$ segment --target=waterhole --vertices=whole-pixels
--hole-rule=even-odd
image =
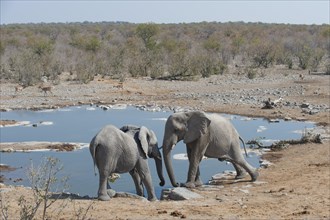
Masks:
[[[147,127],[155,132],[160,146],[163,140],[165,121],[172,112],[159,109],[151,109],[154,111],[144,111],[137,107],[122,105],[105,110],[99,107],[87,106],[70,107],[53,110],[42,110],[38,111],[20,110],[1,112],[1,120],[12,120],[23,122],[18,126],[6,126],[0,128],[1,143],[8,142],[43,141],[52,142],[70,142],[83,143],[84,148],[69,152],[41,151],[7,153],[1,152],[1,164],[6,164],[18,168],[14,171],[2,174],[6,177],[5,184],[30,186],[26,176],[26,172],[32,161],[37,166],[42,158],[51,156],[59,159],[63,167],[61,175],[69,177],[69,192],[78,194],[82,196],[86,195],[93,197],[97,195],[98,183],[98,177],[94,173],[93,162],[88,147],[89,142],[101,128],[108,124],[112,124],[118,127],[129,124]],[[314,127],[314,123],[278,120],[271,122],[262,118],[250,118],[242,116],[221,114],[230,119],[245,141],[259,139],[266,143],[278,140],[295,139],[300,139],[302,134],[306,130]],[[184,144],[180,141],[172,152],[174,170],[177,182],[186,182],[188,167],[188,162],[185,158],[186,150]],[[231,164],[213,159],[203,159],[200,168],[202,181],[207,183],[212,175],[233,169]],[[129,174],[122,174],[111,186],[114,190],[135,193],[134,183]],[[159,181],[153,160],[149,158],[149,164],[156,193],[159,198],[162,189],[171,187],[164,164],[163,168],[166,184],[162,187],[158,186]],[[246,160],[255,167],[259,167],[259,155],[251,151]]]

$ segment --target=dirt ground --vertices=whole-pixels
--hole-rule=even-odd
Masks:
[[[151,202],[129,198],[114,198],[107,202],[81,198],[72,200],[62,199],[55,202],[49,209],[47,216],[51,219],[175,219],[183,218],[190,219],[330,219],[330,145],[329,138],[325,138],[322,144],[309,143],[301,145],[292,145],[283,150],[270,152],[262,156],[274,164],[266,168],[260,169],[260,177],[256,183],[251,183],[248,178],[240,181],[224,180],[218,184],[223,187],[208,189],[198,188],[192,189],[204,197],[200,199],[181,201],[163,201]],[[88,85],[74,84],[64,81],[58,85],[54,85],[53,94],[44,96],[36,87],[28,87],[19,94],[15,94],[14,84],[6,83],[1,83],[1,109],[30,108],[45,108],[77,104],[100,103],[125,103],[191,107],[202,110],[271,118],[288,118],[314,121],[327,131],[323,137],[329,137],[330,112],[330,76],[312,76],[298,70],[290,72],[291,77],[281,80],[283,70],[277,70],[255,80],[250,80],[243,76],[216,76],[191,82],[176,82],[145,79],[127,79],[121,89],[117,81],[98,78]],[[254,93],[254,97],[277,99],[276,93],[262,93],[272,89],[283,91],[293,91],[282,98],[287,102],[296,102],[298,105],[280,105],[273,109],[262,109],[263,103],[257,101],[249,103],[232,100],[227,103],[212,98],[208,99],[210,93],[236,93],[239,97],[253,91],[259,91],[260,95]],[[19,219],[19,211],[18,200],[21,195],[25,196],[29,202],[32,197],[31,190],[26,188],[1,185],[2,215],[7,213],[10,219]],[[315,106],[328,106],[314,114],[308,114],[299,107],[303,103],[308,103]],[[293,88],[303,88],[303,93],[294,93]],[[306,74],[304,79],[298,78],[300,73]],[[187,98],[181,94],[188,94]],[[37,216],[41,217],[41,210]],[[66,95],[61,94],[65,90]]]

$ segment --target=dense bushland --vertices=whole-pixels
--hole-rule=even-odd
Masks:
[[[26,85],[32,85],[45,78],[56,82],[60,73],[69,72],[74,80],[86,83],[98,75],[124,80],[128,76],[136,77],[147,76],[154,78],[188,80],[209,76],[213,74],[222,74],[227,71],[228,66],[244,67],[251,72],[255,68],[268,68],[274,65],[284,65],[288,68],[308,69],[312,71],[329,71],[330,25],[298,25],[251,23],[223,23],[157,24],[150,23],[142,24],[136,24],[120,22],[113,22],[91,23],[85,22],[81,23],[22,24],[2,25],[0,46],[1,60],[0,76],[2,80],[9,80]]]

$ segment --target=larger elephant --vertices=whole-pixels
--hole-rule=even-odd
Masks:
[[[199,165],[204,155],[210,158],[216,158],[220,160],[226,160],[232,162],[237,172],[237,178],[241,178],[245,176],[246,172],[241,168],[244,168],[250,175],[253,181],[255,181],[259,175],[256,169],[247,163],[242,154],[240,147],[240,136],[232,124],[225,118],[217,114],[209,114],[199,111],[195,111],[191,112],[173,113],[166,121],[163,143],[163,152],[164,162],[171,182],[174,187],[179,186],[175,179],[171,158],[171,151],[179,141],[183,140],[186,145],[186,148],[189,161],[189,167],[187,180],[184,186],[191,187],[202,185],[202,181],[200,179]]]
[[[160,184],[162,187],[165,183],[162,172],[162,161],[155,133],[143,126],[142,127],[132,126],[124,126],[119,129],[112,125],[108,125],[97,133],[90,143],[90,152],[93,158],[94,166],[96,165],[99,171],[99,180],[98,199],[104,201],[111,199],[107,193],[107,178],[114,173],[124,173],[129,172],[132,177],[135,184],[137,194],[143,197],[143,184],[148,192],[148,200],[152,201],[157,199],[155,193],[149,168],[147,158],[154,158],[156,165],[158,175],[160,179]]]

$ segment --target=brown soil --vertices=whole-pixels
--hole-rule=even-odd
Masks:
[[[18,122],[14,120],[0,120],[0,126],[4,126],[3,127],[10,125],[14,125]]]
[[[49,219],[77,219],[87,212],[85,218],[90,219],[177,219],[181,218],[190,219],[330,219],[330,151],[329,140],[323,140],[322,144],[309,143],[305,144],[292,145],[284,150],[267,153],[263,157],[274,163],[266,169],[260,169],[260,177],[256,183],[251,183],[247,179],[239,181],[227,180],[220,183],[223,187],[210,190],[196,188],[192,190],[202,195],[203,199],[180,201],[163,201],[151,202],[128,198],[114,198],[108,202],[104,202],[88,199],[58,200],[49,209],[48,215]],[[2,95],[0,99],[11,101],[1,104],[1,108],[30,107],[44,107],[93,102],[111,103],[116,102],[141,104],[152,103],[169,106],[187,106],[209,111],[213,111],[252,116],[261,116],[271,118],[288,117],[313,121],[323,125],[329,136],[329,110],[321,111],[316,114],[305,114],[300,107],[290,107],[280,106],[274,109],[268,110],[261,109],[263,103],[255,104],[225,104],[199,98],[176,98],[174,94],[179,93],[192,92],[197,94],[232,91],[244,93],[249,89],[262,88],[279,88],[283,90],[289,90],[292,85],[301,85],[304,89],[304,94],[300,95],[295,94],[284,97],[286,101],[302,103],[306,102],[316,105],[326,104],[329,108],[330,88],[330,76],[312,76],[306,75],[305,80],[301,81],[298,76],[283,81],[268,80],[267,75],[262,81],[251,81],[244,79],[244,88],[238,86],[234,88],[230,82],[220,87],[209,82],[215,78],[201,80],[194,82],[173,82],[142,79],[128,79],[124,84],[124,89],[106,86],[115,85],[115,81],[102,79],[96,80],[87,85],[70,85],[71,101],[61,98],[57,92],[62,85],[69,86],[64,82],[54,87],[54,96],[44,97],[33,88],[27,88],[25,95],[33,98],[37,101],[23,104],[20,96]],[[1,194],[2,210],[8,213],[10,219],[19,219],[18,199],[22,195],[32,200],[32,191],[26,188],[1,185]],[[95,88],[95,93],[82,93],[90,87]],[[8,90],[15,85],[6,84]],[[265,95],[265,99],[278,97]],[[80,87],[79,95],[73,92]],[[8,91],[2,86],[1,91]],[[38,213],[39,219],[41,215],[41,209]],[[218,76],[217,80],[225,80]],[[298,70],[292,74],[299,74]]]
[[[9,142],[7,143],[0,143],[0,152],[7,152],[24,151],[37,150],[41,150],[45,149],[57,151],[72,151],[81,147],[80,144],[76,143],[70,143],[50,142],[12,142],[14,143]]]

